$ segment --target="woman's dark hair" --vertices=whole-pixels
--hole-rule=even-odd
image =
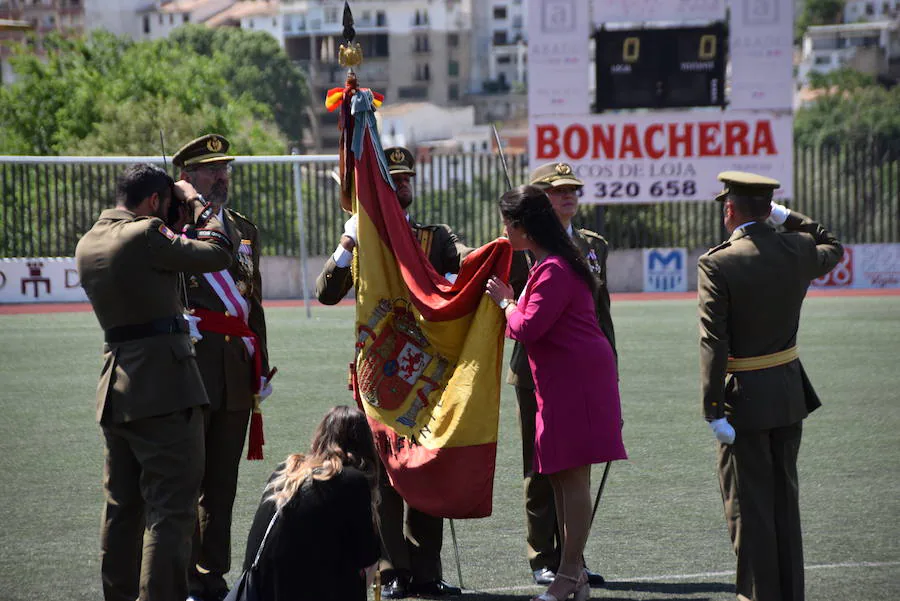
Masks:
[[[288,456],[283,467],[267,487],[279,508],[290,500],[307,480],[327,480],[339,473],[346,466],[357,468],[368,476],[373,493],[373,498],[377,504],[376,490],[379,473],[379,464],[371,431],[364,413],[355,407],[336,406],[327,413],[315,431],[308,455],[294,454]]]
[[[524,185],[510,190],[501,196],[499,203],[501,214],[506,221],[514,226],[523,228],[525,233],[538,245],[551,254],[561,256],[588,286],[592,294],[596,297],[596,284],[589,267],[582,254],[574,244],[570,236],[563,227],[553,208],[549,198],[545,192],[536,186]]]
[[[127,167],[119,177],[117,182],[116,195],[117,203],[123,205],[128,209],[134,209],[146,198],[155,193],[159,194],[160,198],[167,198],[171,191],[174,181],[163,169],[155,165],[147,163],[137,163]]]

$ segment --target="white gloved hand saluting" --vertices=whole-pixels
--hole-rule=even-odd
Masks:
[[[773,201],[771,203],[771,213],[767,220],[768,225],[779,226],[784,224],[791,212],[788,208]]]
[[[733,444],[735,437],[735,430],[728,422],[726,418],[722,418],[709,422],[709,426],[713,431],[717,440],[724,444]]]
[[[203,339],[203,337],[199,330],[198,325],[201,320],[201,318],[189,313],[184,313],[183,315],[188,325],[188,333],[191,340],[195,343]]]
[[[272,386],[267,380],[266,376],[261,376],[260,379],[259,398],[260,402],[266,399],[272,394],[273,390]]]

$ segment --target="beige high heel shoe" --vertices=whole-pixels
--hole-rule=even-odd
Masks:
[[[532,601],[565,601],[571,595],[574,601],[588,601],[590,597],[590,589],[586,572],[582,571],[578,578],[557,572],[556,577],[557,579],[561,578],[569,581],[575,583],[573,590],[561,599],[548,592],[533,598]]]

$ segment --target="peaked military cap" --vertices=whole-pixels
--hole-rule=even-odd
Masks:
[[[388,148],[384,151],[390,175],[399,174],[407,174],[415,176],[416,174],[414,167],[415,161],[411,152],[406,148],[397,146]]]
[[[718,174],[717,179],[724,183],[725,187],[715,198],[715,200],[721,202],[727,199],[728,194],[734,194],[740,196],[758,197],[767,195],[771,199],[774,190],[780,187],[781,183],[772,178],[747,172],[737,171],[725,171]]]
[[[552,187],[567,186],[576,186],[581,187],[585,184],[573,174],[574,172],[570,164],[559,162],[555,162],[542,165],[536,168],[532,173],[529,183],[545,190]]]
[[[224,136],[217,134],[207,134],[189,142],[180,148],[172,158],[173,165],[180,168],[203,164],[232,161],[235,157],[227,155],[230,143]]]

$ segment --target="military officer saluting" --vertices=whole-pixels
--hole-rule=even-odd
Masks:
[[[390,485],[384,469],[378,486],[381,498],[379,506],[379,524],[382,543],[382,556],[380,564],[383,585],[381,591],[382,597],[392,599],[403,598],[409,595],[437,596],[458,595],[462,590],[445,582],[442,577],[441,552],[443,532],[443,519],[425,514],[409,506]],[[338,303],[354,285],[351,264],[357,236],[357,216],[353,215],[345,224],[345,230],[333,255],[327,261],[316,282],[316,291],[319,302],[330,305]],[[448,225],[421,225],[410,218],[409,223],[430,262],[439,273],[451,275],[458,273],[462,258],[471,250],[460,242]],[[411,178],[415,176],[414,157],[407,148],[393,147],[385,150],[390,175],[395,185],[398,201],[405,212],[413,200]]]
[[[519,409],[525,489],[527,529],[527,554],[535,583],[545,585],[552,583],[560,561],[560,538],[552,489],[548,478],[533,471],[534,434],[536,411],[535,387],[524,346],[516,341],[513,349],[507,382],[515,387]],[[572,220],[576,213],[584,184],[574,174],[570,164],[554,162],[541,165],[532,172],[529,183],[543,189],[548,196],[556,214],[578,248],[586,259],[597,284],[596,311],[600,327],[615,352],[615,336],[610,310],[610,298],[607,283],[607,271],[608,243],[602,236],[590,230],[573,228]],[[534,259],[529,253],[515,252],[510,274],[510,283],[516,296],[520,295],[525,286]],[[588,578],[590,586],[601,586],[605,581],[600,574],[588,571]]]
[[[260,270],[260,245],[257,227],[245,217],[228,206],[232,155],[228,155],[229,141],[222,135],[208,134],[187,143],[173,156],[172,163],[181,170],[181,179],[193,185],[211,205],[233,245],[233,262],[229,268],[210,273],[190,273],[187,277],[187,292],[196,342],[197,361],[210,402],[204,425],[206,462],[199,503],[199,525],[193,545],[192,567],[189,573],[190,595],[197,601],[219,601],[229,592],[224,578],[231,568],[231,523],[240,461],[254,405],[272,392],[265,375],[269,372]],[[251,433],[251,458],[261,458],[260,441]]]
[[[843,247],[832,234],[809,218],[770,201],[780,184],[776,180],[751,173],[728,171],[717,176],[726,187],[715,199],[722,203],[724,224],[731,237],[698,259],[701,385],[703,413],[718,441],[718,471],[726,518],[737,559],[736,590],[738,599],[758,601],[802,601],[804,597],[804,573],[796,462],[800,446],[803,419],[821,404],[800,362],[797,340],[802,303],[811,281],[828,273],[842,259]],[[786,232],[778,232],[769,225],[783,226]]]
[[[147,163],[128,166],[117,181],[117,207],[103,211],[94,226],[79,241],[75,254],[79,277],[105,335],[104,364],[97,392],[97,418],[103,430],[105,445],[104,489],[106,498],[101,529],[101,569],[104,597],[108,601],[167,601],[186,598],[190,539],[196,523],[196,501],[204,464],[202,409],[207,399],[184,318],[179,272],[187,270],[199,273],[227,268],[231,261],[231,242],[211,208],[186,181],[176,183],[160,168]],[[172,202],[183,205],[182,218],[190,218],[194,226],[174,231],[163,220],[180,213],[168,211]]]

